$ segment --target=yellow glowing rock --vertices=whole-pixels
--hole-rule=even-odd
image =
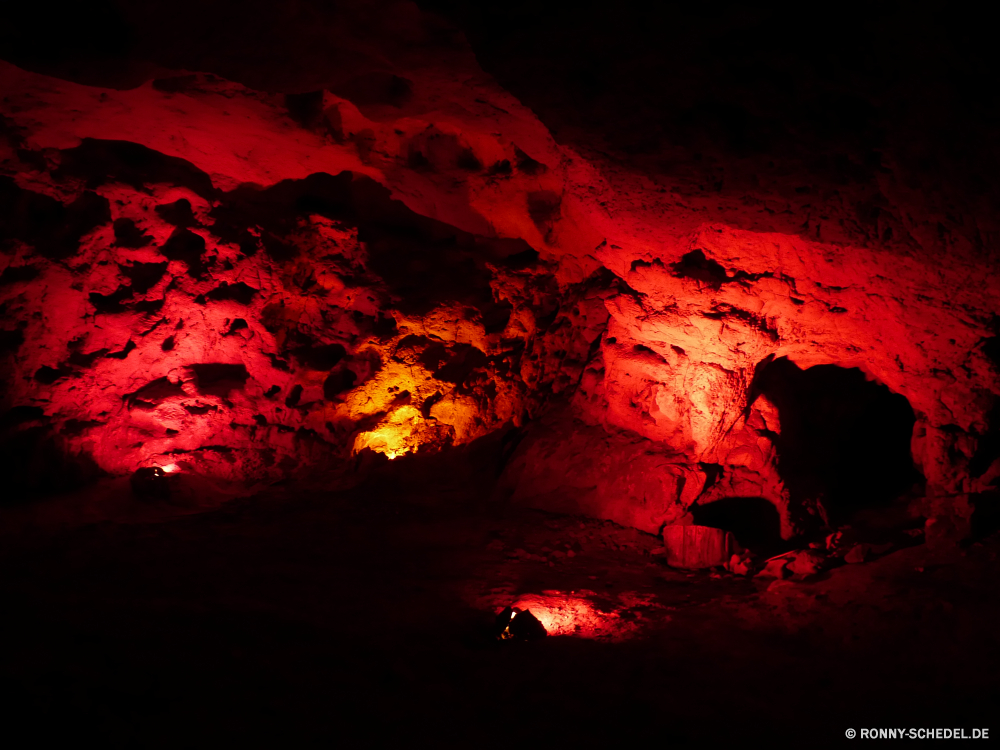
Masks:
[[[417,432],[423,420],[418,410],[411,406],[402,406],[391,413],[373,430],[360,433],[355,440],[354,447],[355,452],[368,448],[376,452],[385,454],[392,459],[409,452],[416,452],[420,444]]]

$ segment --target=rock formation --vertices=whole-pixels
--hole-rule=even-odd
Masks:
[[[904,477],[885,491],[895,496],[917,486],[910,509],[946,534],[965,534],[977,500],[1000,478],[997,444],[1000,284],[994,217],[970,204],[964,214],[910,182],[905,167],[850,152],[825,176],[775,163],[767,151],[730,162],[726,186],[708,183],[710,168],[652,171],[570,136],[555,138],[535,113],[481,68],[463,36],[439,17],[402,2],[365,6],[350,17],[327,18],[308,5],[275,35],[299,34],[298,65],[261,62],[247,38],[222,47],[151,47],[155,63],[67,72],[14,61],[0,63],[0,288],[4,473],[19,495],[62,489],[99,476],[173,463],[190,472],[251,485],[307,469],[349,465],[365,449],[394,458],[465,444],[499,429],[515,429],[519,438],[500,484],[513,500],[552,510],[582,512],[656,533],[666,524],[689,523],[693,509],[727,498],[762,498],[775,507],[783,538],[824,525],[851,488],[831,499],[827,486],[791,478],[793,446],[781,444],[782,425],[805,419],[787,389],[820,366],[859,370],[842,399],[896,398],[898,409],[866,411],[908,424],[910,453],[890,461]],[[157,25],[157,3],[123,11],[138,29]]]

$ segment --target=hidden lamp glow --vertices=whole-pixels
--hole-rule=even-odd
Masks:
[[[164,500],[170,497],[170,484],[169,479],[170,475],[180,473],[180,467],[176,462],[162,466],[153,466],[140,468],[134,472],[130,479],[130,483],[133,495],[140,499],[151,499]]]
[[[494,631],[498,640],[528,641],[538,639],[547,636],[547,631],[540,621],[528,610],[522,610],[508,606],[501,611],[496,617]]]

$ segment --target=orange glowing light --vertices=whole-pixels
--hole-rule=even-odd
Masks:
[[[179,465],[175,463],[171,463],[160,467],[164,473],[175,473],[180,471]]]

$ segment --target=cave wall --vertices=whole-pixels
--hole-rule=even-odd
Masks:
[[[743,154],[737,165],[750,178],[719,188],[683,169],[661,174],[569,135],[556,140],[543,122],[481,67],[460,32],[410,3],[365,6],[349,23],[308,10],[280,18],[273,44],[299,41],[298,63],[279,65],[234,33],[221,45],[150,45],[150,60],[80,70],[1,62],[1,277],[5,444],[38,448],[13,452],[26,488],[48,487],[46,466],[85,476],[180,460],[192,471],[249,483],[347,460],[366,447],[391,457],[468,442],[506,425],[526,429],[503,480],[513,499],[549,509],[578,510],[656,532],[664,523],[683,522],[691,505],[725,497],[764,497],[780,510],[783,535],[792,536],[803,523],[778,472],[773,437],[781,431],[776,408],[751,388],[760,364],[784,356],[803,368],[824,363],[856,368],[908,399],[916,418],[911,448],[929,497],[921,511],[961,528],[971,514],[967,498],[996,480],[996,461],[974,475],[967,469],[991,430],[987,415],[1000,392],[994,355],[1000,292],[993,235],[965,219],[947,224],[891,163],[851,178],[792,167],[773,178],[773,153]],[[123,5],[136,28],[153,28],[157,4]]]
[[[575,384],[608,315],[592,288],[605,282],[545,261],[521,237],[474,233],[489,227],[468,202],[468,188],[456,189],[456,171],[493,196],[483,204],[538,231],[526,205],[508,206],[547,184],[546,170],[510,142],[470,128],[467,138],[439,112],[430,119],[404,118],[407,131],[368,121],[348,101],[322,94],[312,127],[294,121],[296,98],[255,92],[209,75],[169,76],[126,91],[105,90],[49,79],[5,66],[5,245],[4,298],[9,405],[42,408],[17,420],[17,430],[47,426],[60,450],[84,456],[111,474],[182,459],[198,470],[232,479],[273,479],[306,465],[343,458],[366,447],[390,455],[467,442],[507,423],[518,424],[549,397]],[[384,179],[383,168],[402,189],[394,195],[371,176]],[[342,110],[359,120],[345,137]],[[371,125],[392,143],[376,142]]]

